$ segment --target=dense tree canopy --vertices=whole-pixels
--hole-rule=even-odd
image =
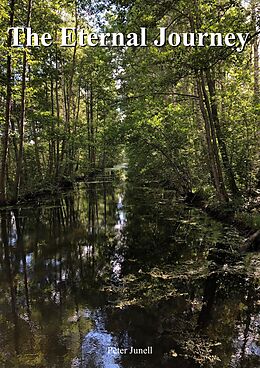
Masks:
[[[194,0],[187,6],[187,1],[152,1],[148,4],[142,1],[62,1],[58,2],[18,1],[1,2],[1,112],[1,164],[0,197],[1,202],[15,201],[26,194],[70,183],[78,178],[103,172],[104,168],[122,160],[125,153],[132,173],[143,182],[158,182],[171,188],[181,195],[200,190],[213,194],[219,201],[228,201],[233,198],[239,198],[257,188],[259,180],[259,3],[254,0],[247,2],[236,0],[210,1]],[[64,26],[109,32],[138,32],[142,26],[148,29],[148,47],[86,47],[82,48],[76,43],[74,47],[64,48],[59,47],[60,28]],[[226,34],[232,32],[250,32],[243,52],[237,52],[236,47],[190,47],[154,46],[150,40],[157,38],[160,26],[170,32],[212,32]],[[56,36],[52,47],[24,48],[11,48],[11,33],[5,31],[12,26],[31,26],[34,32],[41,34],[47,31]]]

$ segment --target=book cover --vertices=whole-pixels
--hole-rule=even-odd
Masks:
[[[259,274],[260,216],[259,53],[260,5],[258,0],[58,0],[0,0],[0,305],[0,368],[257,368],[260,364],[259,318],[260,313]]]

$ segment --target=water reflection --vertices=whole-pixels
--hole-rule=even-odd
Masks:
[[[118,343],[117,338],[107,331],[105,326],[106,322],[105,323],[106,314],[101,310],[96,310],[93,314],[90,313],[90,317],[94,322],[94,326],[92,330],[85,336],[82,345],[82,362],[84,367],[113,368],[121,368],[120,360],[121,362],[120,354],[116,351],[112,354],[110,351],[112,346],[114,349],[119,347]],[[123,344],[124,348],[129,346],[128,336],[126,334]]]
[[[125,192],[123,187],[114,188],[107,184],[92,184],[35,205],[1,211],[0,256],[0,367],[53,367],[110,368],[145,367],[149,368],[168,367],[234,367],[253,368],[260,364],[259,330],[260,300],[257,277],[250,275],[251,260],[230,257],[230,247],[241,241],[235,231],[213,221],[201,212],[176,202],[170,193],[136,189],[129,186]],[[120,348],[153,346],[153,356],[109,354],[109,346]]]

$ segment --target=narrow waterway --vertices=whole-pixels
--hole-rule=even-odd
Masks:
[[[131,184],[93,183],[88,185],[82,184],[72,191],[14,208],[1,210],[0,261],[0,367],[80,368],[190,368],[202,367],[233,368],[256,368],[260,366],[260,256],[254,252],[242,257],[237,250],[243,240],[233,228],[213,220],[200,210],[192,208],[175,199],[173,193],[157,189],[139,188]]]

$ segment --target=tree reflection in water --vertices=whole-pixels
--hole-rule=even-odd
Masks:
[[[115,189],[105,184],[93,184],[39,203],[1,211],[0,282],[1,293],[0,304],[0,367],[102,367],[106,368],[135,367],[235,367],[252,368],[259,365],[259,292],[250,257],[239,258],[234,262],[229,260],[227,249],[240,241],[235,231],[213,221],[199,211],[176,202],[170,193],[164,193],[158,190],[138,190],[129,186],[126,191],[120,187]],[[123,348],[153,346],[153,356],[107,354],[110,345]],[[259,264],[258,257],[254,254],[254,264]],[[222,244],[222,253],[218,251],[218,244]],[[214,257],[209,249],[215,249]]]

